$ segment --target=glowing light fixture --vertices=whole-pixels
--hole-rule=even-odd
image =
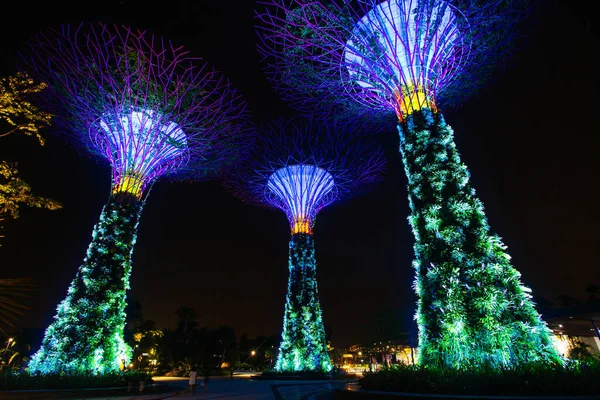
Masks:
[[[286,214],[290,222],[292,233],[312,233],[312,227],[314,223],[314,219],[319,209],[335,199],[335,184],[332,175],[323,169],[312,165],[292,165],[276,171],[268,180],[267,185],[268,189],[286,204]]]
[[[107,114],[99,120],[98,126],[106,134],[102,135],[93,134],[92,138],[96,143],[97,149],[110,159],[114,159],[114,182],[113,193],[128,192],[140,198],[147,184],[165,172],[176,169],[187,162],[186,152],[188,147],[187,139],[182,129],[175,123],[168,120],[153,110],[146,109],[115,116]]]
[[[456,56],[454,49],[456,42],[460,37],[457,26],[457,11],[445,1],[431,1],[426,3],[416,0],[388,0],[376,5],[359,21],[355,24],[351,38],[346,43],[344,57],[345,65],[351,78],[360,86],[373,92],[378,98],[388,98],[401,119],[415,111],[434,104],[433,91],[439,78],[445,76],[445,69],[453,69],[453,64],[461,61]],[[374,62],[378,65],[374,69]]]

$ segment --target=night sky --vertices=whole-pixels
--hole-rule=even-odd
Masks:
[[[592,10],[593,0],[542,0],[522,26],[515,51],[487,86],[459,109],[445,115],[455,132],[457,146],[471,173],[473,185],[484,204],[492,230],[502,237],[524,282],[539,296],[554,302],[561,293],[584,299],[587,284],[600,284],[600,254],[598,194],[600,131],[596,102],[599,92],[598,64],[593,59],[600,46],[598,22]],[[250,337],[280,333],[287,282],[288,221],[282,211],[245,204],[215,182],[183,183],[158,183],[153,187],[142,216],[133,262],[130,297],[142,303],[144,318],[155,320],[159,328],[175,327],[175,310],[183,305],[197,309],[201,326],[229,325]],[[397,134],[390,132],[378,136],[389,158],[385,180],[370,193],[322,210],[317,217],[315,231],[320,296],[325,323],[331,330],[333,346],[343,346],[374,338],[382,324],[398,332],[414,329],[413,271],[411,266],[413,238],[409,228],[406,180],[397,150]],[[6,223],[4,245],[0,249],[1,277],[29,277],[38,287],[25,303],[31,308],[19,322],[19,328],[44,328],[49,324],[81,262],[91,238],[92,229],[110,192],[110,171],[107,164],[93,159],[46,131],[47,145],[40,148],[32,137],[14,136],[0,139],[0,159],[18,161],[22,177],[31,184],[36,193],[63,202],[64,210],[54,211],[22,208],[20,219]],[[29,36],[48,26],[92,19],[146,29],[182,45],[223,72],[244,95],[256,120],[293,115],[272,89],[262,72],[253,25],[253,0],[188,2],[170,1],[153,8],[127,1],[102,3],[102,9],[78,10],[47,2],[42,7],[25,2],[13,2],[0,27],[1,76],[15,72],[16,53]]]

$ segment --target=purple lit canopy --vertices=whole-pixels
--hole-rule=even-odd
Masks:
[[[265,7],[258,15],[257,29],[261,40],[259,49],[268,65],[270,76],[286,100],[299,109],[312,110],[316,108],[329,112],[350,111],[355,115],[361,108],[386,114],[393,110],[401,120],[414,109],[426,106],[435,110],[437,101],[450,104],[462,99],[480,83],[482,74],[488,73],[508,36],[513,19],[511,12],[518,13],[518,8],[509,11],[502,9],[502,0],[451,0],[359,0],[351,2],[344,0],[333,0],[326,5],[322,2],[310,0],[271,0],[261,2]]]
[[[282,120],[263,123],[260,127],[256,145],[249,158],[225,179],[225,184],[242,198],[254,203],[271,206],[283,210],[289,221],[292,233],[311,233],[316,214],[323,208],[356,192],[381,179],[385,160],[382,150],[371,140],[365,139],[353,134],[348,126],[329,124],[322,121],[297,117],[286,121]]]
[[[54,123],[56,130],[92,153],[109,161],[113,172],[113,193],[126,192],[140,198],[147,188],[159,177],[202,178],[231,161],[244,150],[248,136],[244,133],[250,126],[245,104],[225,79],[203,61],[190,56],[186,50],[145,32],[121,26],[89,23],[78,26],[63,25],[61,29],[51,29],[29,41],[27,49],[21,54],[22,62],[21,69],[27,70],[35,79],[48,83],[50,87],[43,107],[57,115]]]

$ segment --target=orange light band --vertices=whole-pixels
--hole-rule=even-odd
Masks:
[[[294,221],[292,225],[292,231],[291,229],[292,234],[301,233],[305,233],[312,234],[312,223],[308,219],[300,217],[299,217],[294,220]]]

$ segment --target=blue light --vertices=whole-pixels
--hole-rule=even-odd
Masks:
[[[93,131],[89,138],[94,142],[95,146],[113,164],[115,184],[122,184],[126,176],[140,182],[140,193],[144,186],[159,176],[169,171],[178,169],[188,161],[187,153],[188,145],[185,133],[178,125],[152,110],[145,109],[138,111],[130,111],[119,115],[105,114],[92,129],[98,129],[105,134],[95,134]]]
[[[461,58],[462,54],[457,55],[454,49],[456,42],[461,39],[457,26],[457,10],[444,1],[427,2],[412,0],[389,0],[376,5],[354,26],[353,35],[346,43],[344,58],[347,69],[351,77],[359,86],[371,90],[383,98],[391,99],[403,87],[423,87],[429,91],[433,89],[438,75],[445,76],[447,70],[453,68]]]
[[[335,200],[335,187],[334,180],[331,174],[325,170],[316,166],[299,164],[285,167],[278,170],[269,177],[267,187],[271,194],[279,199],[294,233],[303,232],[307,233],[311,231],[314,219],[319,210]]]

